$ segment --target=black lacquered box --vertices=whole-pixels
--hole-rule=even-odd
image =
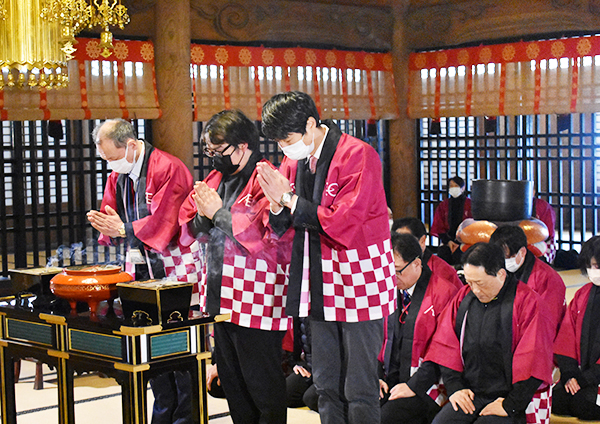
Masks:
[[[14,294],[23,291],[28,291],[37,294],[50,294],[49,283],[52,278],[63,271],[63,268],[59,267],[38,267],[36,268],[22,268],[9,270],[11,277],[11,288]]]
[[[121,300],[124,318],[131,321],[135,326],[158,325],[187,320],[190,307],[193,284],[167,280],[149,280],[141,282],[119,283],[117,285],[119,296]]]

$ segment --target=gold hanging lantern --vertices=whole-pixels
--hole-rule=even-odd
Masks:
[[[122,29],[129,21],[127,9],[121,5],[121,0],[0,0],[0,85],[0,89],[7,87],[28,88],[26,87],[60,88],[68,84],[67,61],[73,58],[76,42],[75,35],[85,28],[98,26],[103,29],[101,37],[102,56],[109,57],[113,48],[110,26],[117,26]]]
[[[38,86],[41,77],[52,82],[47,84],[46,88],[60,88],[68,82],[66,57],[59,44],[61,29],[59,22],[51,22],[41,16],[42,0],[4,0],[2,6],[4,13],[4,19],[0,20],[0,65],[2,76],[0,80],[0,88],[4,87],[6,80],[6,86],[22,88]]]

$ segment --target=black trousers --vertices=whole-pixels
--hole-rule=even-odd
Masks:
[[[418,396],[413,397],[388,400],[383,403],[381,411],[381,424],[427,424],[431,423],[436,414],[440,411],[440,407],[430,398],[424,399]]]
[[[191,411],[191,375],[187,372],[182,372],[176,371],[164,373],[150,380],[150,384],[153,392],[154,398],[153,410],[151,424],[192,424]]]
[[[287,407],[296,408],[307,406],[312,410],[318,412],[318,396],[311,377],[304,377],[293,372],[286,378],[287,394]]]
[[[445,405],[435,417],[432,424],[468,424],[472,423],[481,424],[512,424],[516,422],[511,417],[493,416],[479,416],[479,414],[484,407],[496,399],[482,399],[482,397],[476,395],[474,400],[475,412],[472,414],[465,414],[459,406],[458,411],[454,411],[451,403],[449,402]]]
[[[575,395],[567,393],[562,383],[559,383],[554,386],[552,393],[552,413],[559,415],[563,415],[572,416],[582,420],[600,420],[600,407],[590,399],[596,399],[598,386],[581,388]]]
[[[282,342],[285,331],[269,331],[247,328],[225,322],[215,323],[215,336],[216,360],[219,376],[228,404],[232,419],[235,424],[286,424],[286,387],[285,378],[282,367]]]

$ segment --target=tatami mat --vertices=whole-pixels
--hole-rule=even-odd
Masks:
[[[122,423],[120,386],[112,378],[101,378],[95,374],[85,374],[75,378],[75,415],[77,424],[89,424],[106,423],[117,424]],[[56,373],[44,365],[44,390],[33,391],[35,368],[34,362],[22,361],[22,365],[20,382],[16,386],[16,392],[18,419],[18,424],[58,424]],[[233,421],[228,415],[228,408],[225,399],[216,399],[209,396],[208,403],[208,410],[211,424],[229,424]],[[571,300],[576,290],[588,282],[587,278],[583,277],[578,269],[558,272],[564,280],[567,288],[566,296],[567,302]],[[288,409],[288,424],[320,424],[318,413],[305,409]],[[149,419],[153,400],[151,389],[148,393]]]
[[[104,423],[117,424],[122,423],[121,408],[121,388],[113,378],[102,378],[95,374],[85,374],[76,377],[74,382],[75,418],[77,424],[93,424]],[[30,361],[22,361],[20,381],[16,385],[17,424],[58,424],[56,372],[44,365],[44,388],[40,390],[33,390],[35,370],[35,364]],[[208,401],[209,420],[211,424],[231,424],[226,400],[213,398],[209,396]],[[307,409],[288,409],[288,424],[320,424],[319,414]],[[149,408],[148,417],[150,422],[152,402],[153,402],[152,391],[148,389],[148,402]]]

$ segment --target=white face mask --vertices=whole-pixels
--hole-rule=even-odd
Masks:
[[[393,219],[389,219],[389,222],[390,232],[393,226],[394,221]]]
[[[589,268],[588,267],[587,272],[588,277],[593,284],[597,286],[600,286],[600,269],[593,268]]]
[[[128,144],[127,144],[124,158],[112,161],[107,161],[110,168],[114,171],[120,174],[129,174],[132,170],[135,164],[135,156],[134,158],[134,162],[128,162],[127,160],[128,148]]]
[[[516,256],[514,257],[505,259],[505,267],[507,271],[513,273],[517,271],[520,268],[521,264],[517,264]]]
[[[285,156],[293,160],[302,160],[307,158],[311,153],[314,149],[314,131],[311,144],[307,146],[304,142],[304,135],[300,140],[293,144],[286,146],[280,146]]]
[[[462,193],[462,191],[460,187],[450,187],[448,191],[450,196],[454,198],[455,198],[459,197]]]

